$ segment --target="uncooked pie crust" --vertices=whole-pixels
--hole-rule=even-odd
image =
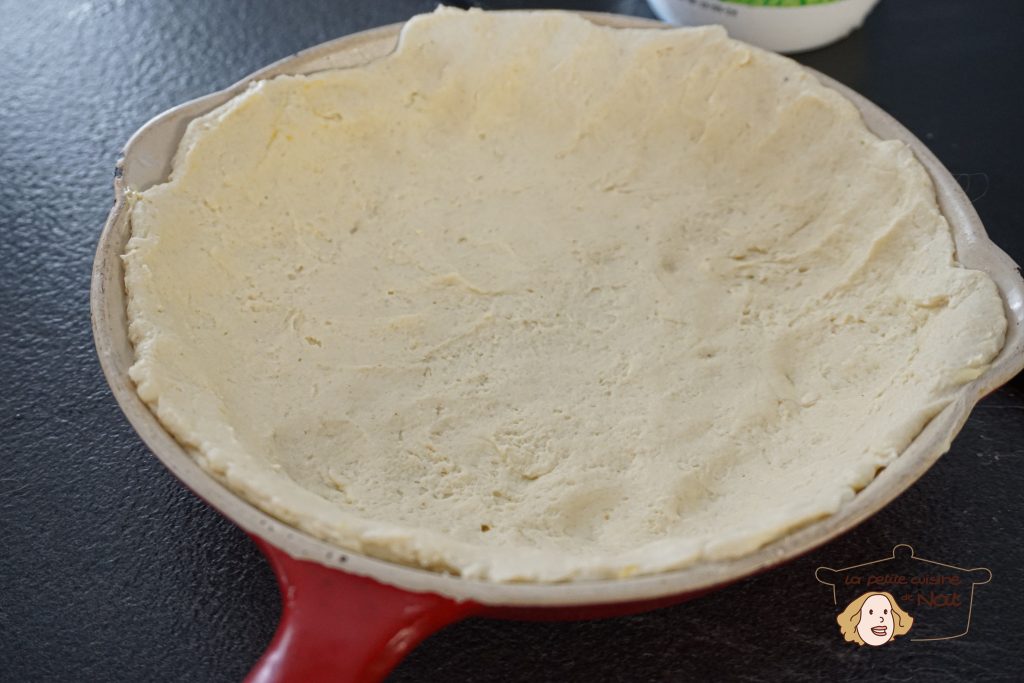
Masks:
[[[1003,344],[1006,322],[997,288],[986,274],[959,266],[928,175],[904,143],[880,140],[867,130],[853,105],[787,59],[729,40],[720,29],[610,29],[568,13],[490,13],[441,10],[408,22],[395,53],[363,67],[267,80],[188,126],[169,180],[135,195],[125,270],[137,392],[205,468],[258,507],[318,537],[379,558],[494,581],[554,581],[651,573],[746,553],[798,526],[834,512],[900,453],[961,385],[982,373]]]

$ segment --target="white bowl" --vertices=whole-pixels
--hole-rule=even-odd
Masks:
[[[861,25],[878,0],[828,0],[808,5],[783,5],[764,0],[648,0],[651,9],[661,19],[670,23],[692,26],[718,24],[724,26],[731,37],[773,51],[787,53],[806,51],[827,45],[846,36]]]

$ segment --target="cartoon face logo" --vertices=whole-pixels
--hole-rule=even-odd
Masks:
[[[899,636],[907,634],[913,623],[913,618],[899,607],[892,595],[887,592],[868,592],[853,600],[836,619],[845,640],[861,645],[880,646]]]

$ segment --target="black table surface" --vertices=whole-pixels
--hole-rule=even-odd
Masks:
[[[111,172],[122,144],[148,118],[173,105],[227,85],[263,65],[323,41],[432,10],[433,1],[303,1],[0,0],[0,384],[0,680],[137,681],[180,680],[228,681],[242,678],[274,633],[280,604],[273,575],[247,536],[184,489],[149,453],[119,412],[95,360],[89,323],[88,286],[94,247],[112,201]],[[392,675],[392,680],[766,680],[870,677],[875,680],[1019,678],[1024,655],[1024,552],[1019,541],[1024,502],[1024,383],[1020,377],[981,403],[948,453],[897,501],[850,533],[800,559],[692,602],[635,616],[588,622],[536,623],[469,619],[428,638]],[[884,0],[860,31],[836,45],[800,56],[799,60],[839,79],[882,106],[918,135],[961,180],[993,238],[1018,262],[1024,262],[1024,125],[1024,4],[1018,1]],[[993,580],[976,591],[969,635],[956,640],[857,648],[839,638],[830,591],[813,578],[818,565],[842,567],[886,556],[897,542],[912,544],[919,556],[961,566],[991,568]],[[651,15],[643,1],[561,3],[570,7]]]

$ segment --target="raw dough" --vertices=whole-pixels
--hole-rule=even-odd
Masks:
[[[394,54],[362,67],[264,81],[189,126],[168,181],[136,195],[125,262],[137,389],[169,430],[196,453],[202,466],[264,510],[318,537],[380,558],[495,581],[628,577],[746,553],[800,525],[834,512],[903,449],[964,383],[982,373],[1003,344],[1006,321],[998,291],[986,273],[961,268],[929,178],[906,145],[871,135],[853,105],[789,60],[728,39],[720,29],[608,29],[567,13],[488,13],[442,10],[409,21]]]

